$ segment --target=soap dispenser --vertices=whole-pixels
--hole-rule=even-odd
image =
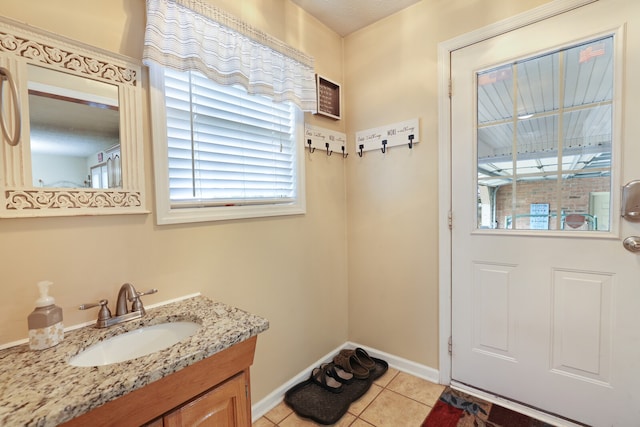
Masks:
[[[40,298],[36,300],[34,311],[28,317],[29,339],[30,350],[43,350],[54,346],[61,342],[64,337],[62,309],[54,304],[55,302],[54,298],[48,295],[49,287],[52,283],[48,281],[42,281],[37,284],[40,292]]]

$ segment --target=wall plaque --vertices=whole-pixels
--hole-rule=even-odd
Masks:
[[[415,144],[420,142],[419,127],[419,119],[416,118],[405,121],[395,123],[384,126],[356,132],[355,148],[357,152],[384,149],[391,147],[403,145],[407,145],[411,148]]]
[[[341,102],[340,85],[325,78],[318,75],[316,77],[318,106],[317,104],[318,114],[326,116],[335,119],[341,119]]]
[[[305,123],[305,146],[311,149],[327,150],[327,152],[346,153],[346,134],[319,127],[313,126]]]

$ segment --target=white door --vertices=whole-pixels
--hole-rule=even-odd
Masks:
[[[640,0],[602,0],[451,53],[452,93],[451,105],[452,241],[452,381],[500,395],[523,404],[593,426],[640,426],[640,252],[634,254],[623,247],[623,238],[640,234],[640,224],[620,218],[620,186],[640,177]],[[597,218],[589,210],[590,193],[611,192],[609,226],[596,226]]]

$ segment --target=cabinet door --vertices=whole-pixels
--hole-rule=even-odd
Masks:
[[[249,427],[251,423],[247,418],[248,390],[246,374],[243,372],[206,393],[164,416],[164,427],[181,427],[185,426],[194,427]]]

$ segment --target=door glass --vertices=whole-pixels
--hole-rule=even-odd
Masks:
[[[613,37],[608,37],[477,73],[477,130],[478,228],[489,229],[552,230],[578,231],[583,230],[609,231],[612,141],[613,61]],[[602,200],[607,200],[608,206],[603,209]]]

